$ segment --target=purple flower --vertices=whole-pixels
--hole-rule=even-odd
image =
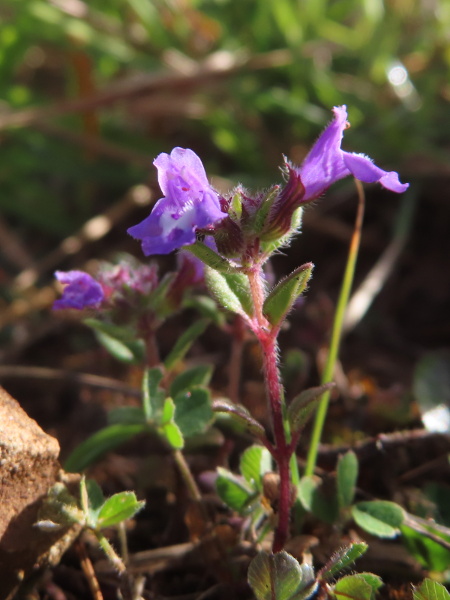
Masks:
[[[398,193],[404,192],[410,185],[400,183],[397,172],[386,172],[375,165],[370,158],[362,154],[344,152],[340,147],[344,131],[348,126],[346,105],[333,108],[334,118],[318,139],[300,167],[295,168],[306,191],[301,203],[310,201],[318,197],[333,183],[349,175],[368,183],[379,182],[383,187]]]
[[[132,227],[127,231],[135,238],[141,240],[143,253],[147,256],[154,254],[167,254],[180,247],[194,243],[196,239],[195,230],[199,228],[205,228],[227,216],[221,211],[219,197],[210,185],[200,158],[191,150],[177,147],[173,149],[170,155],[162,153],[155,159],[154,164],[158,170],[158,181],[164,196],[155,205],[150,215],[138,225]]]
[[[69,272],[55,271],[55,276],[59,282],[65,285],[61,299],[55,301],[53,305],[53,309],[68,309],[66,308],[82,309],[86,307],[98,307],[103,301],[105,297],[102,286],[88,274],[81,271],[74,270]]]

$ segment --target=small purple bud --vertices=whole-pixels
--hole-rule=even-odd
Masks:
[[[54,302],[53,309],[57,310],[71,308],[80,310],[87,307],[98,308],[105,299],[104,291],[101,285],[87,273],[80,271],[74,270],[68,272],[56,271],[55,276],[59,282],[65,285],[63,292],[62,297]]]
[[[278,194],[271,207],[263,230],[260,237],[264,241],[272,241],[278,239],[292,231],[292,221],[294,213],[304,202],[305,189],[299,174],[290,164],[286,162],[286,166],[288,174],[288,179],[285,185]]]

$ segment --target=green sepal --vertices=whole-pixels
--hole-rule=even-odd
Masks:
[[[289,405],[287,415],[291,430],[292,435],[299,433],[304,427],[310,419],[320,400],[323,393],[336,385],[332,382],[305,390],[293,399]]]
[[[205,277],[208,288],[220,304],[226,309],[232,312],[245,316],[252,316],[254,311],[248,279],[243,273],[221,273],[209,268],[205,268]]]
[[[276,240],[266,241],[262,240],[262,244],[261,245],[262,249],[267,256],[269,256],[279,249],[279,248],[287,246],[294,235],[299,232],[301,226],[303,213],[303,207],[298,207],[294,212],[291,221],[291,226],[290,231]]]
[[[183,332],[183,333],[178,339],[171,351],[164,361],[164,365],[167,371],[170,371],[176,364],[178,362],[183,359],[185,355],[195,341],[205,330],[210,323],[210,319],[204,318],[195,322]]]
[[[236,272],[236,268],[227,260],[222,257],[201,241],[196,241],[195,243],[184,247],[184,249],[189,251],[198,258],[208,267],[216,271],[219,271],[225,273],[229,273]]]
[[[274,203],[277,199],[279,195],[280,189],[280,185],[274,185],[267,191],[262,199],[260,204],[254,216],[252,226],[252,231],[255,235],[259,235],[265,228],[270,211]]]
[[[237,224],[240,224],[242,213],[242,198],[241,193],[237,192],[233,194],[228,211],[228,215],[232,221],[233,221]]]
[[[269,294],[266,299],[263,306],[263,313],[272,326],[276,327],[280,325],[293,306],[298,297],[304,292],[311,277],[313,268],[313,263],[307,263],[299,267],[289,275],[278,283]]]
[[[94,330],[97,339],[102,346],[116,359],[122,362],[133,364],[139,363],[143,361],[145,356],[145,345],[143,340],[137,339],[134,334],[127,329],[119,326],[92,318],[86,318],[83,322]]]
[[[378,501],[369,501],[359,502],[352,506],[352,516],[355,521],[361,528],[375,536],[382,538],[395,538],[400,532],[400,528],[405,518],[405,512],[403,508],[394,502],[376,500]]]

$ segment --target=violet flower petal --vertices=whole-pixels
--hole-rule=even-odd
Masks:
[[[62,297],[54,302],[53,307],[54,310],[72,308],[80,310],[86,307],[97,307],[104,301],[104,292],[101,285],[87,273],[80,271],[75,270],[67,272],[56,271],[55,276],[59,282],[66,286],[63,291]]]
[[[219,197],[209,183],[203,165],[199,157],[191,149],[174,148],[170,155],[163,153],[155,159],[154,164],[158,170],[158,180],[164,196],[155,205],[150,215],[140,223],[128,229],[128,233],[142,242],[142,249],[145,255],[158,254],[167,254],[178,248],[196,242],[195,229],[209,226],[227,216],[221,211]]]
[[[400,183],[397,172],[386,172],[375,165],[370,158],[360,154],[345,152],[340,148],[344,130],[348,127],[346,105],[333,108],[334,119],[322,133],[302,164],[297,170],[305,188],[305,194],[303,202],[308,202],[318,197],[333,183],[349,175],[368,183],[379,182],[383,187],[398,193],[404,192],[410,185]]]

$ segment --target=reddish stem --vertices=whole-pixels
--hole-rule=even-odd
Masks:
[[[287,442],[283,419],[282,391],[278,368],[278,363],[276,341],[276,336],[272,334],[258,336],[263,353],[264,367],[264,372],[270,407],[275,445],[274,457],[277,463],[280,480],[278,511],[278,523],[273,544],[273,553],[282,551],[288,537],[290,513],[290,470],[289,463],[292,450]]]
[[[282,388],[279,374],[277,346],[276,339],[279,331],[278,327],[271,327],[263,313],[264,292],[263,288],[261,266],[257,266],[247,272],[255,309],[254,330],[261,346],[263,357],[263,368],[271,414],[271,418],[275,445],[272,454],[277,463],[280,480],[278,511],[278,523],[272,549],[274,553],[281,551],[286,543],[289,531],[290,507],[290,468],[289,464],[292,451],[292,446],[288,443],[284,426]]]

